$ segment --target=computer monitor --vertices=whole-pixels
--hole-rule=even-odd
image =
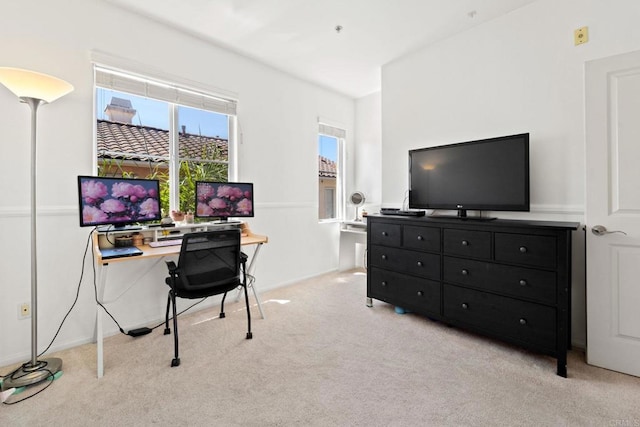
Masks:
[[[228,221],[229,218],[254,217],[253,183],[223,182],[201,181],[197,181],[195,194],[196,198],[195,202],[196,206],[195,217],[205,219],[218,219],[222,221]]]
[[[131,225],[143,222],[156,222],[162,219],[159,197],[160,193],[158,180],[87,176],[78,176],[79,212],[80,226],[109,226],[115,229],[132,229]]]

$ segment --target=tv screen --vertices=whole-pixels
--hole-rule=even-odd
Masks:
[[[466,210],[515,211],[529,211],[529,133],[426,148],[409,151],[409,208],[420,209],[435,209],[458,210],[458,217],[466,217]]]
[[[196,184],[196,210],[195,217],[199,218],[227,220],[232,217],[254,217],[254,211],[253,188],[253,183],[197,181]]]
[[[161,219],[159,180],[85,176],[78,176],[80,226],[98,226],[109,225],[119,229],[128,225],[143,222],[157,221]]]

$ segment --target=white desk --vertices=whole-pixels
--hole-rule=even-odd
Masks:
[[[116,300],[134,286],[138,280],[158,265],[165,257],[179,254],[181,245],[152,248],[148,245],[137,246],[143,251],[142,255],[137,256],[116,258],[103,260],[100,251],[98,233],[94,233],[93,240],[97,279],[98,286],[97,297],[100,304],[105,304]],[[141,273],[138,279],[132,281],[128,288],[112,301],[105,301],[104,297],[109,267],[112,264],[136,262],[151,259],[158,259],[148,269]],[[247,268],[246,274],[252,276],[255,269],[255,263],[262,245],[269,242],[267,236],[253,234],[245,224],[242,224],[241,245],[257,245]],[[96,327],[97,377],[101,378],[104,374],[103,325],[103,309],[96,303]],[[254,282],[251,287],[262,318],[265,318],[257,291]],[[243,291],[239,290],[236,301]]]
[[[364,249],[366,248],[367,230],[367,225],[366,221],[348,221],[342,223],[341,227],[339,253],[339,271],[349,270],[358,267],[365,267],[364,256]]]

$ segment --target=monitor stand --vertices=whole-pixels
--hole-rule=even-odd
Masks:
[[[114,232],[133,231],[142,230],[142,227],[138,225],[120,225],[116,226],[112,225],[108,225],[108,226],[97,227],[97,231],[100,232]]]
[[[227,218],[221,218],[212,222],[214,223],[212,224],[218,224],[223,225],[230,224],[228,225],[235,224],[239,224],[242,222],[238,220],[234,220]]]
[[[443,218],[458,219],[464,221],[490,221],[498,219],[495,217],[470,216],[467,216],[467,209],[457,209],[457,215],[430,215],[431,217],[436,218]]]

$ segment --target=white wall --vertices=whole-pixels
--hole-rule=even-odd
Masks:
[[[239,147],[239,179],[255,183],[257,215],[249,223],[254,232],[269,235],[270,242],[263,248],[257,268],[258,283],[262,291],[337,268],[339,224],[317,224],[317,120],[319,116],[344,124],[348,133],[354,135],[354,100],[307,83],[246,58],[136,16],[102,1],[72,0],[41,1],[25,0],[4,3],[0,17],[0,65],[36,70],[67,80],[75,86],[74,92],[50,105],[43,106],[39,112],[38,216],[39,282],[39,348],[44,350],[74,298],[82,269],[82,259],[89,230],[78,227],[76,175],[93,173],[93,79],[90,52],[97,51],[116,56],[139,67],[238,94],[241,141]],[[0,287],[0,366],[28,358],[30,354],[30,322],[17,319],[18,304],[30,301],[29,244],[29,111],[8,91],[0,87],[0,145],[3,163],[0,169],[0,257],[2,276]],[[136,287],[108,307],[126,330],[162,318],[166,301],[165,274],[161,265],[140,280]],[[88,257],[78,303],[53,346],[53,350],[91,341],[94,331],[93,276]],[[144,270],[145,265],[110,272],[110,293],[116,295]],[[108,333],[116,333],[116,326],[108,319]]]
[[[523,132],[531,133],[531,214],[496,213],[501,217],[584,221],[584,62],[592,59],[640,49],[640,29],[636,23],[640,14],[640,2],[633,0],[604,1],[600,0],[540,0],[521,9],[460,34],[427,47],[382,67],[382,201],[384,205],[398,206],[402,203],[407,186],[407,153],[410,149]],[[573,305],[573,342],[583,347],[585,343],[584,236],[582,230],[574,232]],[[573,30],[583,26],[589,26],[590,40],[586,45],[573,46]]]
[[[382,159],[381,154],[381,124],[382,120],[381,99],[381,92],[377,92],[361,98],[356,101],[356,131],[357,139],[356,154],[353,165],[355,174],[353,190],[365,192],[366,200],[363,208],[370,212],[375,212],[379,207],[382,199],[381,176]]]

